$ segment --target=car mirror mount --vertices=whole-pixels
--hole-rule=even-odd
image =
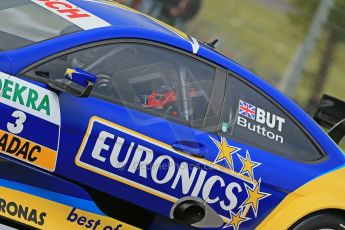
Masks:
[[[335,143],[339,144],[341,140],[345,134],[345,102],[342,101],[336,98],[332,97],[328,95],[324,95],[321,100],[320,105],[314,117],[315,121],[320,125],[328,129],[329,129],[328,135],[333,139]]]
[[[78,97],[87,97],[90,95],[93,88],[95,84],[97,77],[94,75],[83,70],[76,68],[77,69],[72,69],[68,68],[66,71],[65,76],[65,80],[48,80],[47,83],[49,87],[58,91],[62,92],[66,92]]]
[[[335,143],[339,144],[344,136],[345,136],[345,118],[339,122],[335,125],[329,130],[328,135],[333,139]]]
[[[88,97],[90,94],[94,86],[94,84],[90,82],[88,84],[84,89],[77,88],[67,83],[58,81],[50,80],[48,80],[47,83],[49,87],[55,90],[62,92],[70,93],[71,94],[78,97]]]

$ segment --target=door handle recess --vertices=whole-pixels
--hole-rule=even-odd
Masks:
[[[175,142],[171,145],[173,149],[183,152],[192,156],[203,158],[205,158],[207,154],[207,148],[202,144],[197,142],[191,141],[177,141],[179,142]]]

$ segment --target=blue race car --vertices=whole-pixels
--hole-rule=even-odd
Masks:
[[[316,115],[317,122],[331,129],[328,135],[296,105],[275,89],[241,66],[218,53],[210,46],[151,17],[111,1],[95,0],[1,0],[0,6],[0,223],[24,229],[80,229],[107,230],[130,229],[315,229],[345,229],[345,156],[335,142],[339,143],[345,132],[345,103],[326,95]]]

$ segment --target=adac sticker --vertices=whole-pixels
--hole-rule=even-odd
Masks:
[[[248,151],[243,153],[242,149],[234,146],[229,146],[225,138],[218,141],[211,138],[214,144],[219,149],[215,163],[206,160],[198,159],[176,151],[169,145],[158,141],[129,129],[97,117],[92,117],[75,161],[78,166],[151,194],[174,203],[180,198],[188,196],[200,197],[212,207],[225,221],[224,227],[233,227],[237,230],[241,223],[257,217],[261,201],[271,195],[261,190],[261,178],[257,182],[254,177],[254,170],[261,164],[252,160]],[[243,164],[241,172],[235,172],[232,159],[234,155],[238,156]],[[226,167],[217,164],[224,161],[228,163]]]
[[[0,72],[0,108],[1,112],[0,133],[0,153],[4,154],[7,156],[15,158],[50,171],[54,171],[56,163],[59,140],[60,126],[61,122],[59,101],[56,94],[48,90],[13,76],[8,75]]]
[[[81,8],[74,5],[66,0],[30,0],[33,2],[52,12],[69,21],[79,27],[85,30],[110,26],[110,24],[102,19]]]

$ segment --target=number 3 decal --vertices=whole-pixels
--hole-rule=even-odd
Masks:
[[[13,124],[9,122],[7,124],[7,128],[10,132],[14,134],[18,134],[22,132],[24,127],[24,125],[23,125],[26,120],[26,116],[24,112],[20,111],[15,111],[12,113],[12,117],[16,118],[15,124]]]

